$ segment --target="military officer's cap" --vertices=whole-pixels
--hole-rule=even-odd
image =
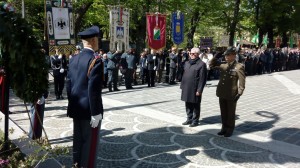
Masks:
[[[97,37],[100,31],[99,32],[99,27],[97,26],[93,26],[89,28],[87,28],[87,29],[83,31],[78,33],[78,36],[82,37],[80,38],[82,39],[86,39],[94,37]]]
[[[229,47],[228,47],[226,51],[225,50],[224,55],[235,54],[236,54],[236,48],[231,46]]]

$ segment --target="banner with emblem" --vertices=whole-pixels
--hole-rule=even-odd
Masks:
[[[147,41],[150,48],[155,50],[159,50],[165,48],[166,44],[166,15],[164,14],[157,13],[153,14],[149,13],[146,15],[147,31]]]
[[[219,46],[222,47],[228,47],[229,45],[229,40],[230,36],[228,35],[224,35],[220,37]]]
[[[74,45],[75,43],[74,21],[73,18],[72,6],[71,2],[62,0],[46,0],[46,8],[47,26],[49,41],[49,45],[51,46],[70,45]]]
[[[183,42],[184,38],[184,14],[182,12],[178,11],[179,12],[173,12],[172,15],[172,34],[173,42],[178,45]]]
[[[129,50],[129,28],[130,12],[128,8],[124,8],[121,6],[111,6],[110,8],[109,6],[110,14],[110,50],[125,50],[125,51]],[[124,45],[124,49],[123,47]]]

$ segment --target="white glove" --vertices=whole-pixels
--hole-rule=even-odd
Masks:
[[[92,116],[91,117],[91,122],[90,123],[92,128],[96,128],[98,125],[100,120],[102,120],[102,114],[98,114],[100,115]]]
[[[64,69],[62,67],[60,70],[60,73],[64,73]]]
[[[61,54],[57,57],[60,59],[62,59],[62,55]]]
[[[154,66],[154,70],[156,70],[156,68],[158,67]]]

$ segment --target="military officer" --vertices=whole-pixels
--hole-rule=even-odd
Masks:
[[[226,63],[222,64],[217,62],[217,58],[223,57],[221,53],[216,54],[216,56],[212,59],[210,67],[219,69],[220,73],[220,77],[216,92],[216,93],[219,98],[219,102],[221,114],[222,124],[222,128],[218,135],[222,135],[225,137],[230,137],[234,131],[235,123],[235,119],[236,105],[238,100],[243,93],[245,86],[245,77],[244,66],[236,61],[236,51],[235,47],[228,47],[226,51],[224,52],[225,58]]]
[[[99,27],[93,26],[77,34],[81,37],[84,47],[78,56],[71,59],[69,66],[69,70],[67,78],[67,84],[68,104],[67,115],[73,119],[73,162],[75,167],[87,167],[91,168],[96,167],[99,137],[99,132],[103,115],[103,107],[101,94],[103,78],[103,64],[100,58],[94,62],[95,57],[94,54],[98,47],[98,41]]]

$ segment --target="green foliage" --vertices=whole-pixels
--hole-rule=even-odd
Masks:
[[[0,4],[0,9],[2,13],[0,16],[0,51],[1,61],[2,67],[8,61],[8,68],[11,75],[11,87],[17,96],[25,101],[29,102],[33,102],[37,100],[45,91],[48,87],[48,82],[47,78],[48,72],[48,65],[47,65],[44,53],[41,50],[41,44],[38,38],[34,33],[31,25],[26,20],[22,19],[20,15],[13,12],[7,12]]]

